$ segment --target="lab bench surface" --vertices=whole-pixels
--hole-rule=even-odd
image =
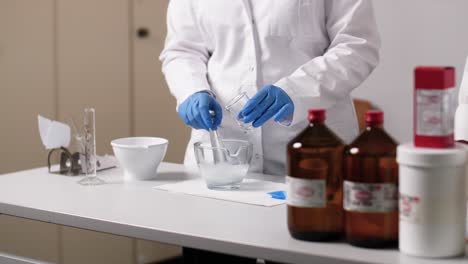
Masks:
[[[152,189],[157,185],[198,177],[178,164],[162,163],[158,171],[158,179],[151,181],[123,182],[123,172],[119,169],[110,169],[99,174],[108,184],[89,187],[82,186],[76,183],[82,177],[73,177],[49,174],[46,168],[42,168],[0,175],[0,213],[30,219],[130,237],[213,251],[249,257],[253,257],[288,263],[405,263],[411,264],[452,263],[468,263],[468,257],[451,259],[429,259],[415,258],[401,254],[396,250],[376,250],[356,248],[342,242],[328,243],[314,243],[295,240],[288,233],[285,206],[263,207],[173,193]],[[254,174],[250,177],[281,182],[281,177]]]

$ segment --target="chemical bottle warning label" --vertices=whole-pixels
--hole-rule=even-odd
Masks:
[[[359,183],[348,181],[344,181],[344,209],[348,211],[361,212],[389,212],[398,210],[398,188],[396,184],[390,183],[380,183],[376,184],[364,183]]]
[[[303,179],[286,176],[287,190],[287,196],[286,200],[288,205],[297,207],[314,208],[326,208],[326,181],[323,179]]]

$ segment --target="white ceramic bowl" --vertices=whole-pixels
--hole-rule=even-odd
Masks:
[[[130,137],[126,138],[115,139],[111,143],[114,154],[118,160],[124,171],[124,175],[125,181],[140,180],[147,180],[154,179],[157,174],[157,169],[160,163],[164,158],[168,144],[168,140],[163,138],[153,137]]]

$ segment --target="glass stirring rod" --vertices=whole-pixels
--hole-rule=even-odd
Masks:
[[[227,151],[218,134],[218,132],[219,131],[210,129],[209,131],[210,135],[210,139],[213,150],[213,156],[214,162],[215,164],[228,162],[227,161],[226,153]],[[208,111],[212,117],[213,120],[215,113],[213,110],[212,110]]]

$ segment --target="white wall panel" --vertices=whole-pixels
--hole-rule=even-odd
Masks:
[[[401,142],[412,140],[413,105],[413,68],[418,65],[442,65],[455,66],[457,73],[457,86],[460,86],[461,76],[468,51],[468,17],[465,12],[468,8],[468,0],[453,0],[449,1],[435,0],[395,0],[387,1],[375,0],[374,4],[376,16],[382,38],[382,47],[380,64],[371,77],[353,93],[356,97],[368,99],[384,111],[386,122],[385,127],[393,136]]]

